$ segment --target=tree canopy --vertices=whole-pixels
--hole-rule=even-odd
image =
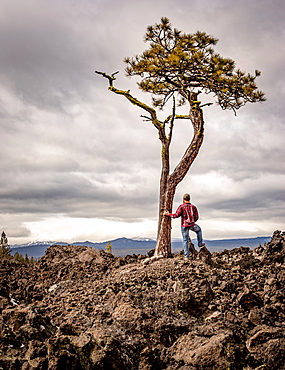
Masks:
[[[180,105],[190,100],[190,92],[198,92],[213,93],[222,109],[231,109],[235,111],[248,102],[264,101],[265,97],[263,92],[257,89],[255,78],[260,75],[260,71],[256,70],[254,76],[235,68],[235,62],[229,58],[225,58],[214,52],[213,46],[217,44],[218,39],[199,31],[192,34],[186,34],[176,29],[172,29],[169,19],[162,18],[161,23],[148,27],[145,36],[145,41],[150,43],[150,47],[140,55],[124,59],[127,65],[126,72],[128,76],[138,76],[142,79],[138,84],[139,88],[152,94],[153,103],[155,107],[163,108],[168,100],[177,92],[180,97]]]

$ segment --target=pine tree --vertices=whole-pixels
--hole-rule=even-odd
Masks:
[[[0,258],[10,258],[11,256],[11,250],[8,244],[8,240],[4,231],[3,231],[1,235],[0,253]]]
[[[213,48],[218,40],[212,36],[200,31],[193,34],[186,34],[176,29],[172,29],[169,19],[162,18],[161,23],[148,27],[145,36],[145,41],[149,43],[150,47],[140,55],[130,58],[125,58],[127,76],[138,76],[141,80],[138,84],[140,89],[151,94],[154,108],[138,100],[128,91],[120,90],[114,87],[115,76],[118,72],[109,75],[104,72],[94,71],[109,80],[109,90],[116,94],[123,96],[133,104],[144,110],[147,114],[144,118],[151,123],[157,130],[161,145],[162,168],[160,182],[159,220],[155,255],[167,257],[171,255],[171,219],[163,214],[167,211],[172,212],[173,201],[177,185],[183,180],[197,156],[204,139],[204,130],[203,107],[211,105],[211,103],[203,104],[197,96],[202,93],[212,94],[221,108],[231,110],[236,114],[237,110],[249,102],[253,103],[265,101],[264,93],[258,90],[255,81],[261,73],[256,69],[254,76],[235,68],[235,62],[216,53]],[[171,174],[170,171],[170,147],[175,122],[182,119],[188,119],[193,128],[193,134],[183,156]],[[156,108],[163,109],[166,105],[172,99],[172,113],[162,121],[158,119]],[[189,108],[189,115],[180,115],[176,113],[178,107],[186,104]]]
[[[14,259],[20,262],[24,262],[24,258],[19,252],[15,252],[14,256],[13,257]]]
[[[105,247],[107,252],[112,254],[112,246],[109,240],[107,244],[106,246],[107,247]]]

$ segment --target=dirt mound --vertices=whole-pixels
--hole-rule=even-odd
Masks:
[[[252,250],[243,247],[229,251],[213,253],[210,257],[207,253],[186,262],[180,253],[168,259],[146,260],[146,256],[130,256],[117,258],[101,250],[80,246],[51,246],[36,264],[26,265],[10,259],[0,261],[0,307],[1,311],[0,368],[28,370],[37,369],[83,369],[145,369],[190,370],[199,369],[240,370],[261,369],[280,370],[285,369],[285,303],[284,296],[285,270],[284,266],[285,248],[285,234],[277,230],[269,243]]]

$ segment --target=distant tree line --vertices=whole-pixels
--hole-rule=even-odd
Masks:
[[[13,257],[11,253],[12,252],[10,246],[9,246],[7,237],[4,231],[3,231],[1,235],[0,254],[0,259],[9,258],[7,259],[12,259],[12,258],[23,263],[33,263],[37,261],[33,258],[34,257],[29,258],[27,253],[26,252],[25,257],[19,253],[17,252],[16,252]]]

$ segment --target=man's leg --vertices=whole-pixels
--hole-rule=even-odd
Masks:
[[[189,232],[189,228],[187,227],[181,227],[182,239],[184,254],[184,258],[187,259],[189,258],[189,251],[188,244]]]
[[[197,239],[198,245],[200,248],[203,244],[202,233],[202,231],[199,225],[196,224],[192,227],[190,227],[190,230],[195,232],[197,236]]]

